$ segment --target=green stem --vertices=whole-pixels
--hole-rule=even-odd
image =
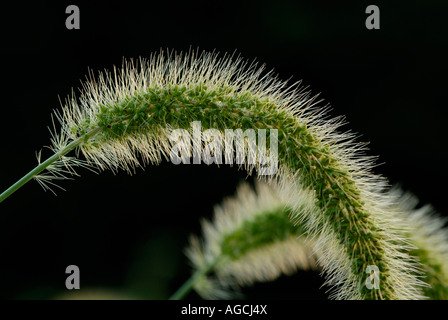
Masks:
[[[216,263],[219,259],[219,258],[220,257],[216,258],[214,262],[212,263],[207,267],[201,270],[197,270],[189,279],[185,281],[181,287],[168,299],[170,300],[180,300],[182,299],[192,290],[197,279],[208,274],[211,270],[212,271]]]
[[[180,300],[184,298],[191,290],[193,287],[195,283],[196,279],[199,275],[198,273],[195,273],[173,294],[169,299],[170,300]]]
[[[45,161],[41,163],[20,179],[0,195],[0,203],[12,194],[37,175],[44,170],[53,163],[74,149],[85,140],[90,138],[96,134],[101,128],[95,128],[77,139],[73,141],[64,148],[53,155]]]

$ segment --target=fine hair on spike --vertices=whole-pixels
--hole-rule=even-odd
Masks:
[[[80,166],[95,170],[124,170],[131,174],[146,164],[158,164],[164,159],[169,160],[171,151],[177,143],[170,138],[175,129],[183,129],[193,136],[192,123],[200,121],[202,130],[215,129],[222,141],[227,130],[255,130],[255,138],[260,138],[259,130],[277,134],[278,145],[275,159],[278,163],[278,170],[270,175],[261,175],[262,164],[268,159],[263,156],[255,163],[237,163],[239,168],[247,170],[249,174],[256,172],[260,178],[278,184],[282,202],[290,208],[293,221],[301,225],[308,237],[314,241],[320,265],[330,289],[330,297],[336,299],[422,299],[428,296],[421,276],[425,271],[412,253],[415,247],[406,231],[407,225],[400,227],[396,222],[393,206],[398,200],[389,190],[387,180],[371,172],[376,160],[364,154],[365,144],[357,142],[354,133],[338,131],[344,123],[343,117],[329,118],[328,107],[299,82],[291,84],[281,80],[271,71],[267,72],[255,62],[246,61],[236,54],[220,54],[192,50],[186,53],[162,51],[150,55],[148,59],[124,60],[122,65],[94,76],[91,71],[77,98],[73,93],[54,115],[61,128],[52,127],[51,148],[55,154],[44,161],[40,161],[37,167],[0,195],[0,203],[30,180],[35,179],[46,188],[57,180],[76,174],[74,168]],[[368,269],[376,268],[380,281],[373,290],[366,282]],[[434,267],[446,252],[441,247],[438,254],[428,258]],[[204,149],[206,142],[202,140],[190,150],[194,153]],[[245,147],[245,139],[235,147]]]

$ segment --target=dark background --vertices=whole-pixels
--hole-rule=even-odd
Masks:
[[[123,58],[146,56],[162,48],[188,51],[189,47],[232,53],[235,49],[245,58],[258,60],[278,72],[281,79],[301,80],[333,106],[332,115],[345,115],[349,123],[345,128],[359,133],[362,141],[371,141],[369,155],[379,155],[379,166],[374,170],[417,195],[423,203],[431,203],[442,215],[447,215],[446,192],[447,173],[446,122],[447,27],[446,16],[448,6],[444,0],[354,2],[290,1],[277,0],[269,2],[210,2],[201,3],[161,1],[123,2],[119,4],[105,2],[59,1],[56,5],[43,1],[2,6],[2,16],[0,20],[1,72],[0,136],[3,145],[0,151],[0,189],[5,189],[36,165],[35,152],[49,144],[50,112],[59,106],[58,95],[62,99],[79,86],[90,68],[97,71],[121,64]],[[44,192],[36,182],[30,182],[0,205],[0,299],[57,298],[65,294],[65,268],[71,264],[79,265],[81,272],[81,293],[98,288],[110,295],[148,299],[166,299],[189,275],[188,263],[182,252],[190,233],[199,233],[199,217],[211,217],[214,204],[233,194],[238,183],[250,177],[234,168],[201,165],[179,166],[166,163],[141,169],[133,177],[121,172],[116,175],[106,171],[98,175],[79,169],[82,177],[59,183],[68,191]],[[300,272],[294,276],[243,290],[248,298],[301,299],[326,299],[325,288],[319,289],[323,282],[317,273]],[[81,30],[65,29],[65,8],[72,3],[78,5],[81,13]],[[381,30],[367,30],[365,9],[370,4],[378,5],[381,11]],[[193,292],[188,298],[198,298]]]

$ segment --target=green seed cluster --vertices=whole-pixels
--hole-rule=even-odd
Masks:
[[[151,132],[154,127],[170,124],[174,128],[180,128],[187,129],[191,126],[191,122],[200,120],[204,129],[214,128],[219,129],[245,129],[263,127],[267,121],[273,122],[273,116],[265,107],[277,108],[267,102],[254,99],[250,93],[238,94],[232,93],[230,88],[223,88],[211,91],[203,84],[192,88],[180,87],[175,86],[166,88],[148,88],[147,92],[138,94],[112,105],[100,106],[101,112],[97,115],[98,119],[97,125],[101,128],[106,138],[124,138],[128,135],[144,131]],[[286,117],[286,112],[283,112],[283,117]]]
[[[281,207],[276,210],[260,213],[252,220],[244,221],[240,228],[226,235],[222,241],[221,246],[222,255],[231,259],[236,260],[244,256],[248,251],[257,249],[270,244],[288,239],[292,236],[297,237],[303,235],[304,230],[300,226],[292,224],[289,217],[290,212],[286,209]]]

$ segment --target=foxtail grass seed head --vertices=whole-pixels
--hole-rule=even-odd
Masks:
[[[213,221],[202,220],[203,239],[191,237],[189,246],[186,251],[197,277],[194,288],[203,298],[220,299],[226,299],[238,296],[238,289],[242,286],[246,286],[258,282],[274,280],[283,274],[293,274],[297,269],[306,270],[316,268],[316,260],[312,252],[313,248],[312,241],[306,239],[303,228],[290,222],[289,210],[281,201],[275,187],[262,183],[256,183],[256,192],[246,183],[239,186],[235,197],[227,199],[220,205],[215,207]],[[207,275],[211,271],[215,275]]]
[[[306,233],[315,239],[321,265],[329,285],[333,288],[331,297],[338,299],[420,299],[424,296],[419,274],[419,265],[410,255],[412,248],[407,237],[399,228],[391,227],[394,218],[390,213],[390,203],[394,201],[388,192],[387,180],[370,172],[375,159],[364,155],[365,144],[356,142],[354,134],[338,132],[344,118],[328,118],[326,106],[299,83],[292,84],[279,80],[273,72],[265,72],[264,67],[233,55],[191,51],[186,54],[160,51],[146,59],[124,61],[122,67],[103,72],[95,78],[91,73],[83,85],[78,99],[73,95],[66,99],[64,106],[54,112],[54,118],[61,126],[52,130],[51,147],[54,153],[0,196],[0,203],[33,177],[47,189],[59,179],[67,178],[75,174],[74,167],[82,166],[95,170],[124,170],[131,173],[145,164],[158,164],[164,159],[186,160],[191,154],[194,161],[217,164],[220,156],[229,159],[236,152],[235,164],[251,173],[256,171],[260,178],[278,181],[282,201],[290,207],[293,220],[304,226]],[[380,275],[379,288],[370,289],[365,285],[368,266],[376,266]],[[223,141],[231,140],[230,133],[244,137],[230,142],[223,152]],[[86,160],[78,159],[81,152]],[[200,122],[200,127],[193,125]]]

